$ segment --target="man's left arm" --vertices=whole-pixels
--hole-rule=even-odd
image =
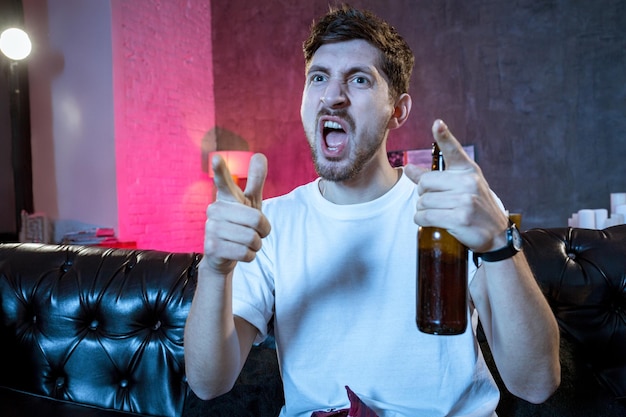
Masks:
[[[522,251],[506,256],[497,256],[489,261],[483,261],[470,285],[470,295],[477,310],[496,364],[506,386],[514,395],[536,404],[545,401],[560,384],[559,330],[554,316],[533,275]],[[486,181],[479,166],[467,155],[460,144],[440,119],[433,124],[433,135],[443,154],[447,170],[422,172],[417,166],[407,166],[404,171],[417,185],[419,196],[414,221],[421,226],[442,227],[474,252],[487,253],[495,251],[506,246],[509,221]]]
[[[508,390],[515,395],[533,403],[540,403],[546,400],[556,389],[560,383],[559,334],[558,326],[551,310],[532,274],[522,251],[510,258],[495,262],[483,262],[476,272],[469,289],[474,304],[477,310],[498,370]]]

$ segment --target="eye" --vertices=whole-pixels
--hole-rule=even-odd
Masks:
[[[368,87],[372,84],[369,78],[365,76],[359,75],[355,76],[351,79],[351,83],[354,84],[359,87]]]
[[[327,77],[321,74],[311,74],[309,78],[311,83],[320,83],[325,81]]]

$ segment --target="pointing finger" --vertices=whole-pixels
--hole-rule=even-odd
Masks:
[[[468,167],[468,165],[473,165],[472,161],[466,153],[457,139],[453,136],[448,127],[442,120],[439,119],[434,122],[432,129],[433,136],[443,154],[447,171],[448,170],[453,169],[463,169]]]

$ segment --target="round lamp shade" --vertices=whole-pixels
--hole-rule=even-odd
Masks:
[[[215,151],[209,153],[209,177],[214,177],[213,166],[213,157],[216,155],[220,155],[225,162],[232,176],[240,179],[247,178],[249,164],[251,158],[254,153],[247,151]]]
[[[27,33],[20,29],[16,28],[8,28],[0,36],[0,49],[4,55],[13,60],[18,61],[27,57],[30,53],[32,49],[32,45]]]

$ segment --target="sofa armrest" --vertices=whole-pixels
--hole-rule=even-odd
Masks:
[[[601,230],[570,228],[536,229],[524,232],[525,247],[524,251],[534,274],[555,315],[562,333],[575,344],[582,362],[588,366],[595,378],[619,400],[626,401],[626,313],[626,224]]]

